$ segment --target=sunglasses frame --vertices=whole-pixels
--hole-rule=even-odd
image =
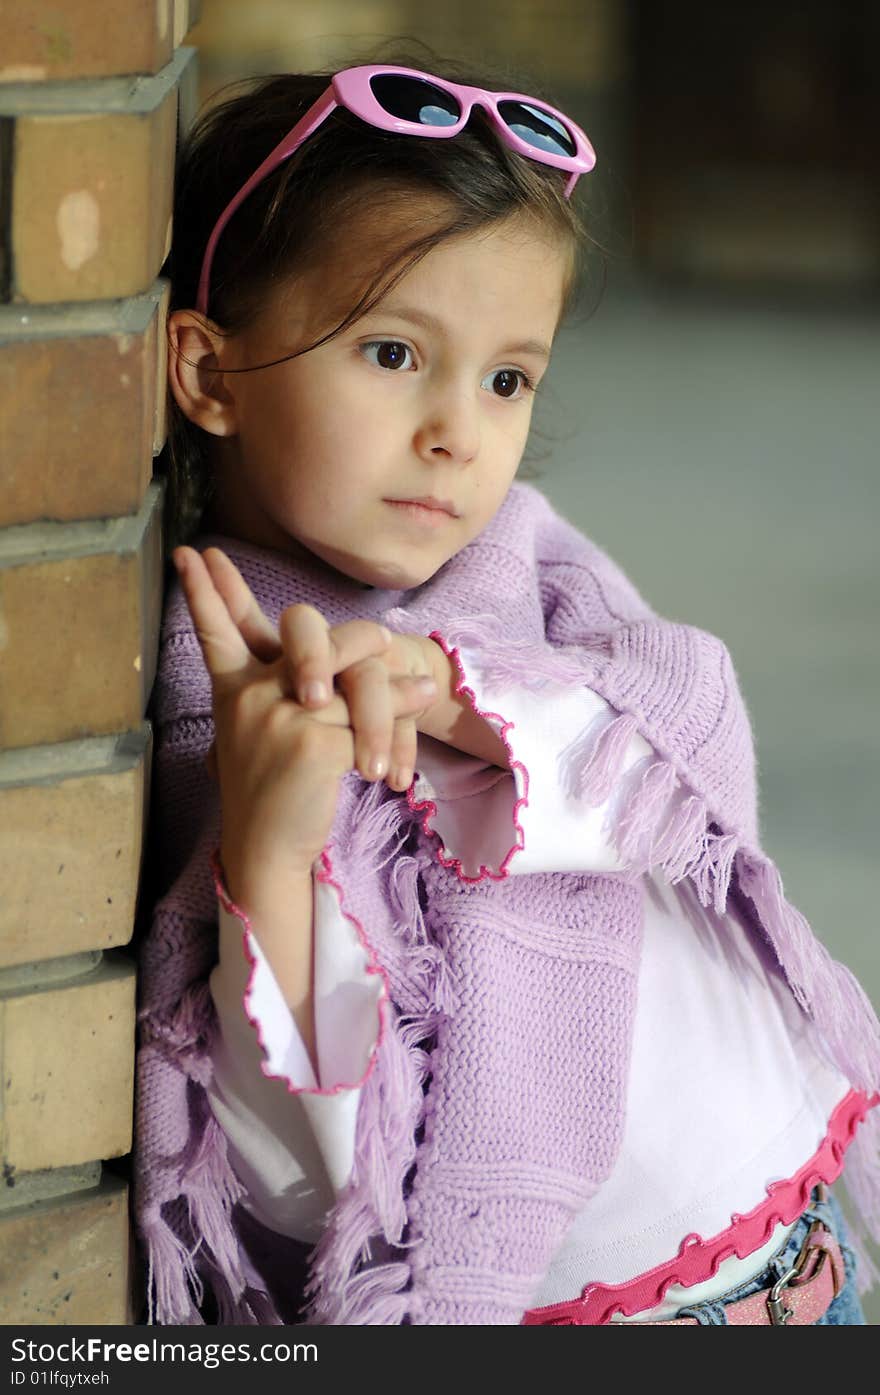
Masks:
[[[540,100],[518,93],[497,92],[455,83],[418,70],[388,65],[365,65],[346,69],[334,75],[327,89],[267,156],[220,214],[206,245],[199,280],[196,309],[206,316],[212,263],[219,237],[235,212],[254,189],[308,139],[337,107],[342,107],[374,127],[388,132],[440,139],[456,137],[466,125],[476,105],[484,110],[501,139],[521,156],[570,172],[564,193],[568,199],[579,177],[595,168],[596,155],[584,131],[567,116]],[[460,118],[453,124],[434,127],[392,116],[372,92],[371,79],[378,76],[403,76],[430,84],[453,97],[461,108]],[[545,114],[562,124],[576,146],[574,155],[558,155],[529,144],[511,129],[499,112],[499,102],[515,101]]]

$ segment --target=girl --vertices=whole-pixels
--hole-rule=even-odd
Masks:
[[[609,558],[562,520],[534,488],[516,481],[534,397],[573,284],[582,231],[569,197],[595,156],[577,124],[542,100],[389,64],[324,76],[272,78],[207,115],[182,156],[175,231],[169,377],[175,406],[168,504],[179,580],[169,591],[156,693],[156,799],[162,891],[142,955],[138,1214],[149,1264],[150,1314],[157,1322],[494,1323],[860,1324],[853,1258],[837,1203],[825,1190],[843,1170],[864,1218],[877,1229],[878,1024],[861,988],[815,939],[758,842],[752,739],[729,654],[713,635],[659,618]]]

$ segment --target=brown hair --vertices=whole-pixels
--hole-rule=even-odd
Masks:
[[[257,312],[274,284],[318,263],[353,211],[380,200],[399,206],[420,195],[444,216],[401,244],[398,219],[391,220],[388,254],[355,305],[320,337],[286,357],[308,352],[347,328],[367,312],[434,247],[446,239],[524,212],[571,250],[571,271],[565,299],[569,301],[576,282],[577,254],[586,237],[580,217],[564,195],[565,173],[520,156],[500,141],[489,123],[476,111],[463,132],[452,140],[419,139],[380,131],[339,108],[310,138],[244,200],[220,236],[213,263],[208,309],[209,318],[229,333],[239,332]],[[203,252],[217,218],[240,187],[329,84],[332,74],[269,76],[210,108],[194,126],[178,156],[173,244],[166,272],[172,280],[171,309],[194,307]],[[196,533],[214,489],[209,437],[169,400],[169,438],[157,469],[167,477],[164,521],[168,550]],[[452,80],[479,86],[504,86],[445,65],[441,73],[433,62],[431,70]],[[386,60],[402,66],[425,66],[400,56]]]

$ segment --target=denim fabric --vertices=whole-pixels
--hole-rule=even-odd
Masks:
[[[802,1215],[785,1244],[769,1262],[768,1266],[750,1281],[730,1291],[720,1299],[680,1309],[676,1316],[695,1318],[700,1325],[728,1325],[724,1309],[727,1305],[772,1285],[790,1269],[807,1235],[810,1225],[818,1218],[832,1231],[840,1246],[845,1266],[845,1284],[826,1312],[814,1325],[867,1325],[856,1291],[855,1278],[856,1259],[847,1242],[848,1238],[842,1211],[836,1199],[830,1193],[826,1201],[821,1201],[818,1189],[812,1193],[810,1205]]]

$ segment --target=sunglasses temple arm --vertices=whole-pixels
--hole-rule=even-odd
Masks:
[[[202,315],[207,313],[208,293],[213,256],[220,236],[233,215],[248,196],[270,173],[292,155],[313,133],[336,108],[338,104],[331,85],[308,110],[301,119],[263,161],[222,212],[215,225],[206,247],[199,280],[196,308]]]

